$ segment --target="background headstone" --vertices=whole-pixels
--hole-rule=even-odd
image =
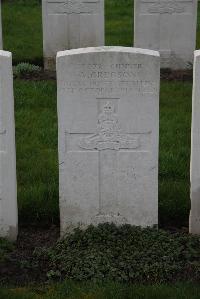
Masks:
[[[159,128],[159,100],[160,62],[159,53],[155,51],[120,47],[101,47],[72,50],[57,53],[58,106],[59,142],[59,174],[61,229],[62,233],[75,227],[108,222],[119,224],[129,223],[134,225],[151,226],[158,223],[158,150]]]
[[[182,69],[190,68],[193,61],[193,55],[196,45],[197,8],[197,0],[135,0],[135,20],[134,45],[135,47],[151,49],[160,51],[161,59],[161,68]]]
[[[1,49],[0,54],[0,237],[5,237],[11,240],[15,240],[17,236],[18,227],[17,204],[17,196],[16,173],[16,165],[15,142],[15,133],[14,110],[13,87],[12,64],[12,56],[10,52],[2,51]]]
[[[193,92],[192,115],[192,128],[191,149],[191,202],[190,225],[190,232],[194,234],[200,234],[200,51],[195,51],[194,68],[194,75]]]
[[[45,69],[54,70],[55,68],[55,61],[57,52],[64,50],[78,48],[98,46],[104,46],[104,0],[42,0],[43,16],[43,37],[44,59],[44,63]]]

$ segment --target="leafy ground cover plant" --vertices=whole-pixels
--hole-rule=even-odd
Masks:
[[[35,248],[35,257],[39,264],[48,265],[46,274],[48,279],[72,279],[80,281],[89,280],[106,280],[122,282],[158,283],[169,282],[173,282],[179,280],[188,280],[199,281],[200,277],[200,237],[193,237],[183,233],[171,233],[166,231],[148,228],[144,229],[127,225],[117,227],[113,224],[102,224],[97,227],[90,226],[85,231],[77,229],[73,234],[67,235],[65,239],[58,241],[53,247],[46,249]]]
[[[97,227],[90,226],[85,230],[76,229],[74,233],[66,235],[64,239],[58,239],[59,235],[59,229],[55,226],[50,230],[45,229],[41,231],[37,228],[22,230],[16,243],[13,247],[5,241],[1,240],[0,245],[1,260],[0,263],[0,285],[22,286],[31,284],[59,282],[66,280],[71,280],[84,283],[90,281],[94,283],[112,281],[113,283],[150,284],[158,284],[190,281],[199,283],[200,279],[200,237],[192,236],[182,232],[173,232],[161,230],[154,228],[141,228],[128,225],[117,227],[113,224],[102,224]]]
[[[34,65],[29,63],[23,62],[13,67],[13,74],[15,78],[22,78],[26,76],[33,76],[39,74],[41,72],[42,68],[39,66]]]

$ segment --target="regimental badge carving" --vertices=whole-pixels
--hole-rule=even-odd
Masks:
[[[132,139],[126,134],[121,133],[121,128],[118,119],[118,117],[114,110],[114,107],[111,101],[108,101],[103,107],[103,111],[99,114],[97,124],[97,133],[91,136],[87,137],[81,138],[79,142],[79,147],[89,150],[99,150],[99,151],[108,149],[117,151],[121,149],[135,149],[140,146],[138,138]]]
[[[48,2],[49,4],[49,13],[64,14],[71,14],[75,13],[76,14],[87,13],[91,13],[97,10],[97,6],[99,4],[99,0],[93,0],[89,1],[85,0],[66,0],[62,2]]]
[[[156,3],[151,5],[148,10],[149,13],[157,13],[164,14],[169,13],[167,14],[179,13],[183,13],[185,12],[185,8],[176,2],[174,1],[170,1],[162,2],[160,1]]]
[[[78,13],[80,12],[83,5],[80,1],[74,0],[70,0],[66,1],[66,2],[63,7],[65,11],[69,13],[69,14],[72,13]]]

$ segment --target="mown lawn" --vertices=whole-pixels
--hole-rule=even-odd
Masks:
[[[199,299],[200,288],[198,285],[184,284],[179,284],[172,286],[163,285],[147,286],[139,286],[113,283],[101,284],[83,283],[85,284],[77,284],[70,282],[66,282],[59,285],[52,285],[51,287],[19,288],[8,289],[0,290],[0,298],[3,299],[60,299]]]
[[[31,81],[15,80],[15,99],[17,155],[18,194],[20,222],[43,222],[47,223],[58,222],[58,186],[57,141],[56,91],[56,81]],[[190,140],[191,104],[191,82],[165,82],[161,82],[160,121],[160,165],[159,188],[159,216],[161,225],[187,225],[190,201],[189,200],[189,174]],[[4,48],[13,52],[13,59],[15,64],[22,61],[27,61],[37,64],[42,64],[42,30],[41,9],[40,0],[6,0],[2,4],[4,43]],[[106,0],[106,45],[118,45],[131,46],[133,33],[133,0]],[[198,24],[197,44],[200,43],[200,14]]]
[[[18,195],[20,223],[28,223],[37,222],[54,223],[59,221],[58,196],[57,129],[56,102],[56,81],[33,81],[15,80],[15,102],[16,124],[17,157]],[[160,119],[160,165],[159,188],[159,216],[161,225],[187,225],[189,209],[189,174],[190,140],[191,104],[191,94],[192,82],[161,82]],[[3,2],[3,18],[4,48],[13,52],[14,63],[27,61],[37,64],[42,64],[42,32],[41,7],[38,0],[16,0]],[[106,0],[106,45],[118,45],[131,46],[133,33],[133,6],[131,0]],[[198,36],[200,36],[200,29],[198,24]]]
[[[58,222],[58,185],[57,140],[56,93],[56,81],[31,81],[15,80],[15,102],[16,124],[18,192],[20,222],[43,222],[47,223]],[[160,225],[187,225],[189,209],[189,168],[190,146],[191,92],[192,84],[188,82],[165,82],[161,83],[160,126],[160,168],[159,191],[159,209]],[[13,52],[14,63],[27,61],[37,64],[42,64],[42,32],[41,9],[40,1],[36,0],[3,1],[3,18],[4,48]],[[132,0],[106,0],[106,45],[118,45],[131,46],[133,33],[133,9]],[[200,29],[198,24],[198,37],[200,34]]]
[[[14,64],[24,61],[28,61],[40,65],[42,64],[42,17],[40,0],[4,0],[2,6],[3,27],[4,43],[4,49],[12,52],[13,56]],[[133,28],[134,24],[133,17],[133,0],[105,0],[105,13],[106,45],[110,45],[133,46]],[[200,48],[200,6],[199,4],[198,12],[197,37],[197,49]]]
[[[17,146],[17,164],[18,186],[19,213],[21,222],[45,222],[49,223],[54,222],[58,222],[58,173],[57,150],[57,125],[56,102],[56,83],[53,81],[33,81],[15,80],[15,87],[16,134]],[[189,209],[189,177],[190,143],[191,103],[191,94],[192,82],[172,82],[162,81],[161,86],[160,113],[160,165],[159,188],[159,211],[160,223],[163,225],[187,225]]]
[[[21,62],[28,61],[35,64],[42,64],[43,59],[42,40],[42,17],[40,1],[36,0],[5,0],[2,4],[2,14],[3,36],[3,49],[13,52],[13,60],[14,64]]]
[[[50,223],[55,221],[58,222],[58,174],[57,141],[57,124],[56,101],[56,83],[51,81],[30,81],[16,80],[14,85],[15,89],[15,107],[16,129],[17,157],[18,198],[19,204],[19,210],[20,222],[36,222],[40,223],[41,221]]]

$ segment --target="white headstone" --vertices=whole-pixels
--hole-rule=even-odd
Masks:
[[[59,174],[61,229],[62,233],[78,226],[84,227],[90,224],[96,224],[106,222],[112,222],[116,224],[122,224],[127,223],[135,225],[148,226],[156,225],[158,221],[158,152],[159,118],[159,78],[160,62],[159,53],[155,51],[120,47],[98,47],[59,52],[57,56],[58,104],[59,139]]]
[[[191,67],[191,63],[193,63],[193,55],[196,45],[196,35],[197,13],[197,0],[135,0],[135,22],[134,43],[135,47],[138,47],[156,50],[160,50],[161,60],[161,68],[184,69]]]
[[[42,0],[43,16],[43,38],[44,60],[45,69],[54,70],[56,57],[57,52],[63,50],[87,47],[102,46],[104,45],[104,0]]]
[[[194,77],[193,90],[192,115],[192,128],[191,149],[191,202],[190,225],[190,232],[194,234],[200,234],[200,51],[195,51],[194,68],[194,72],[193,79]]]
[[[16,171],[15,137],[14,110],[13,85],[12,66],[12,56],[10,52],[0,51],[0,237],[5,237],[11,240],[16,240],[18,228],[17,203]]]

